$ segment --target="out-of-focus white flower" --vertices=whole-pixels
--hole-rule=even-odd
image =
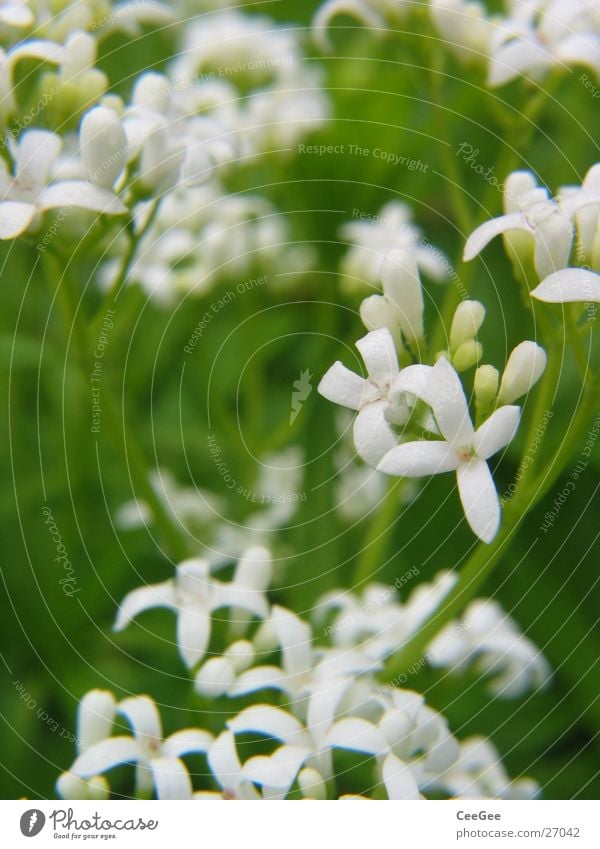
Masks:
[[[346,15],[354,18],[367,27],[371,27],[382,35],[387,32],[387,23],[401,20],[405,13],[407,5],[404,0],[326,0],[318,9],[312,21],[312,26],[315,42],[324,52],[328,52],[332,49],[327,33],[333,19],[339,15]]]
[[[88,181],[68,180],[50,183],[52,169],[60,153],[62,141],[56,134],[41,130],[29,130],[22,135],[16,143],[11,146],[14,163],[14,175],[10,176],[3,159],[0,168],[0,190],[2,197],[0,204],[0,239],[13,239],[30,229],[39,226],[41,214],[49,209],[75,207],[106,214],[120,214],[126,212],[126,207],[112,192]]]
[[[538,81],[552,67],[559,66],[584,65],[600,73],[600,15],[595,0],[545,0],[545,2],[515,4],[511,15],[503,21],[494,34],[488,77],[488,83],[492,86],[501,86],[513,79],[522,76]]]
[[[392,337],[387,327],[371,332],[355,343],[366,366],[368,377],[363,378],[351,371],[339,361],[332,366],[320,381],[318,388],[319,393],[334,403],[358,411],[353,430],[354,441],[357,452],[368,464],[375,465],[396,444],[397,438],[386,417],[389,404],[389,395],[392,384],[399,371],[396,351]]]
[[[182,659],[189,668],[194,667],[206,652],[210,638],[213,612],[221,608],[241,609],[263,620],[268,614],[268,607],[264,592],[270,580],[271,560],[269,552],[265,549],[249,549],[238,562],[234,579],[227,584],[211,576],[209,562],[202,559],[192,559],[179,564],[175,578],[159,584],[138,588],[127,595],[121,605],[114,627],[115,631],[122,631],[140,613],[155,607],[166,607],[177,613],[177,644]]]
[[[600,274],[587,269],[579,268],[565,268],[546,277],[531,293],[534,298],[550,303],[593,302],[600,302]]]
[[[600,210],[597,205],[588,205],[575,214],[575,219],[577,234],[577,260],[581,265],[586,264],[597,270],[600,270]],[[600,196],[600,163],[596,163],[588,170],[580,187],[576,186],[562,187],[558,195],[567,197],[578,193],[582,190],[594,196]]]
[[[78,710],[76,746],[79,754],[83,753],[91,746],[110,736],[116,715],[117,705],[115,698],[110,691],[98,690],[92,690],[81,699]],[[107,799],[109,794],[109,787],[105,777],[97,775],[83,778],[71,772],[61,774],[57,782],[57,790],[62,799]]]
[[[418,477],[456,470],[459,493],[467,521],[476,535],[485,542],[490,543],[498,531],[500,520],[500,506],[494,482],[486,461],[503,448],[513,439],[519,423],[520,409],[514,406],[503,406],[497,410],[475,431],[472,424],[465,395],[459,377],[445,358],[441,358],[431,370],[425,387],[421,390],[410,388],[432,408],[439,430],[445,441],[416,440],[395,446],[381,460],[377,468],[387,474],[410,477]],[[396,388],[402,388],[402,372],[396,383]]]
[[[511,352],[502,376],[498,398],[501,404],[511,404],[516,400],[529,392],[542,375],[546,367],[547,359],[545,351],[533,341],[523,341]]]
[[[0,7],[0,26],[21,29],[30,27],[34,21],[33,11],[29,8],[27,0],[6,0]]]
[[[525,180],[521,180],[518,187],[513,189],[510,202],[519,209],[490,220],[479,226],[468,238],[464,252],[465,261],[472,260],[497,235],[519,231],[528,235],[533,246],[535,268],[541,279],[567,266],[574,235],[573,217],[585,207],[600,205],[600,195],[593,194],[584,188],[553,200],[545,189],[536,186],[531,175]]]
[[[452,798],[463,799],[489,799],[526,800],[536,798],[540,792],[540,787],[535,781],[525,778],[511,781],[494,746],[488,739],[481,737],[473,737],[461,742],[459,756],[456,762],[437,782],[438,786],[450,794]]]
[[[91,744],[77,757],[70,771],[75,776],[85,780],[108,771],[119,764],[136,763],[136,793],[146,795],[151,793],[153,786],[159,799],[189,799],[192,792],[191,778],[180,756],[192,753],[206,753],[213,739],[212,735],[207,731],[191,728],[182,729],[163,740],[161,719],[155,704],[147,695],[125,699],[117,705],[117,712],[125,718],[132,728],[133,736],[123,736],[107,737]]]
[[[372,330],[387,327],[401,351],[403,338],[410,347],[418,347],[424,333],[423,320],[424,305],[422,288],[415,256],[404,250],[394,250],[387,253],[381,268],[383,295],[373,295],[362,301],[360,308],[361,317],[367,329]]]
[[[14,87],[13,78],[16,65],[22,60],[38,60],[42,63],[46,62],[58,64],[64,60],[66,50],[60,45],[51,41],[36,39],[30,39],[19,44],[6,52],[0,48],[0,116],[4,121],[17,110],[17,100],[18,88]]]
[[[82,160],[90,182],[107,189],[112,189],[114,185],[123,172],[127,158],[127,140],[122,123],[118,115],[111,109],[99,105],[86,113],[81,123],[80,140]]]
[[[383,207],[378,214],[366,220],[356,219],[343,225],[340,232],[342,237],[350,246],[342,261],[342,271],[345,276],[345,283],[352,288],[363,288],[365,283],[378,288],[381,282],[381,271],[385,256],[392,250],[403,250],[413,256],[419,269],[436,281],[443,281],[447,277],[450,266],[446,257],[426,239],[412,221],[412,212],[406,204],[396,201],[392,201]]]
[[[442,630],[427,649],[427,659],[432,666],[447,668],[452,671],[459,671],[473,661],[477,662],[476,670],[491,678],[490,689],[494,695],[507,698],[518,697],[529,691],[544,687],[549,681],[551,673],[549,663],[530,640],[523,635],[516,624],[495,601],[479,599],[470,604],[459,622],[451,623]]]
[[[489,18],[486,6],[476,0],[431,0],[429,4],[429,11],[434,24],[437,29],[457,58],[464,62],[486,64],[491,48],[494,29],[494,22]]]

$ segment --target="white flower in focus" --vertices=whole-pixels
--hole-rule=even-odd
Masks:
[[[519,423],[520,409],[515,406],[504,406],[498,409],[475,431],[470,418],[467,401],[458,375],[445,358],[441,358],[432,369],[424,390],[412,389],[431,407],[440,432],[446,441],[422,440],[407,442],[391,449],[379,463],[378,469],[390,475],[418,477],[456,470],[459,493],[467,521],[476,535],[485,542],[490,543],[498,531],[500,520],[500,506],[494,482],[487,463],[488,459],[503,448],[513,439]],[[396,388],[402,388],[402,373],[396,383]]]
[[[397,438],[388,421],[389,394],[393,382],[399,372],[397,354],[391,334],[386,327],[371,332],[355,343],[364,361],[368,374],[367,378],[363,378],[351,371],[338,361],[328,371],[320,381],[318,390],[321,395],[334,403],[358,411],[353,428],[354,441],[357,452],[369,465],[375,465],[397,443]],[[404,411],[398,408],[398,419],[402,419]]]
[[[515,78],[523,76],[535,80],[540,80],[548,70],[554,67],[587,66],[599,74],[600,70],[600,14],[595,0],[546,0],[533,3],[525,2],[515,4],[510,16],[502,21],[494,35],[487,82],[494,87],[503,85]]]
[[[193,753],[206,753],[213,739],[208,731],[190,728],[182,729],[163,740],[161,719],[155,704],[147,695],[126,699],[118,704],[117,712],[127,720],[133,731],[133,736],[122,736],[108,737],[91,744],[77,757],[70,771],[75,776],[85,780],[108,771],[119,764],[136,763],[136,790],[138,794],[148,795],[154,786],[158,799],[186,799],[191,796],[192,788],[190,777],[180,756]]]
[[[506,233],[512,236],[515,231],[527,234],[533,247],[535,268],[541,279],[567,266],[572,246],[574,234],[573,216],[588,206],[600,206],[600,194],[594,194],[584,188],[553,200],[544,188],[536,186],[532,174],[516,172],[520,180],[513,180],[509,201],[513,211],[480,225],[468,238],[464,252],[464,261],[471,261],[495,236]]]
[[[357,219],[343,225],[340,231],[341,237],[351,245],[342,261],[342,271],[345,276],[345,284],[354,289],[364,287],[365,283],[377,288],[381,281],[381,270],[386,255],[393,250],[403,250],[413,256],[420,271],[439,282],[443,281],[447,278],[450,267],[448,260],[441,251],[433,246],[413,223],[411,210],[406,204],[396,201],[392,201],[384,206],[377,215],[365,220]]]
[[[265,549],[248,549],[238,562],[233,580],[226,584],[210,575],[211,567],[208,561],[199,558],[185,561],[177,567],[175,578],[159,584],[138,588],[127,595],[121,605],[114,627],[114,631],[121,631],[142,612],[157,607],[165,607],[177,613],[177,644],[184,663],[190,668],[194,667],[207,651],[212,627],[212,613],[221,608],[239,609],[264,620],[268,614],[268,606],[264,592],[270,580],[271,560],[269,552]]]
[[[590,270],[581,268],[565,268],[546,277],[531,293],[532,297],[548,303],[600,302],[600,274]]]
[[[39,225],[42,213],[50,209],[75,207],[106,214],[123,214],[127,209],[113,192],[85,180],[67,180],[50,183],[52,169],[58,158],[62,144],[60,137],[55,134],[41,130],[29,130],[23,134],[15,144],[11,146],[14,160],[14,175],[10,175],[3,160],[0,165],[0,190],[2,197],[0,204],[0,239],[13,239],[30,229],[34,229]]]
[[[476,659],[478,672],[492,678],[490,689],[494,695],[505,698],[516,698],[527,692],[543,688],[550,680],[551,671],[548,662],[531,641],[523,635],[517,625],[495,601],[479,599],[470,604],[459,622],[451,623],[443,629],[429,646],[426,653],[428,661],[432,666],[446,668],[453,672],[459,671]]]

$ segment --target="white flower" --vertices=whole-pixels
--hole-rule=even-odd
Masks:
[[[577,248],[578,262],[583,265],[585,263],[598,270],[600,266],[600,210],[598,206],[588,205],[579,211],[575,217],[577,232]],[[600,163],[596,163],[588,170],[580,187],[572,186],[561,188],[560,195],[568,197],[581,191],[588,192],[594,196],[600,196]]]
[[[600,73],[600,20],[595,0],[545,0],[545,2],[515,4],[512,14],[502,22],[494,36],[488,76],[490,86],[500,86],[517,77],[523,76],[536,80],[540,79],[548,69],[557,66],[584,65]]]
[[[13,82],[13,76],[16,65],[22,60],[36,60],[58,64],[65,58],[65,48],[51,41],[35,39],[28,39],[6,52],[0,48],[0,116],[4,121],[17,110],[16,88]]]
[[[420,271],[437,281],[442,281],[447,278],[450,267],[448,260],[440,250],[431,245],[421,232],[412,222],[412,212],[406,204],[396,201],[392,201],[384,206],[377,215],[357,219],[343,225],[340,232],[342,237],[349,242],[351,246],[342,261],[342,270],[346,278],[345,283],[352,288],[362,288],[365,283],[378,288],[380,284],[382,264],[389,251],[397,249],[405,251],[413,256]]]
[[[49,184],[51,172],[62,148],[62,141],[56,134],[40,130],[29,130],[22,135],[12,149],[15,166],[14,175],[10,176],[3,159],[0,166],[0,190],[2,197],[0,204],[0,239],[13,239],[28,230],[38,226],[42,213],[53,208],[77,207],[105,214],[120,214],[126,211],[125,206],[112,192],[85,180],[67,180]]]
[[[364,324],[370,331],[384,327],[388,328],[397,344],[401,346],[403,336],[409,346],[418,346],[423,337],[423,313],[424,307],[422,287],[415,257],[405,250],[394,250],[387,253],[381,268],[381,276],[383,295],[373,295],[361,302],[360,313]]]
[[[431,0],[429,4],[429,11],[434,24],[440,34],[459,59],[468,63],[486,62],[491,48],[494,27],[493,22],[488,18],[486,6],[476,0]]]
[[[581,210],[592,205],[597,207],[600,203],[600,195],[589,192],[586,187],[553,200],[545,189],[536,186],[532,174],[516,172],[520,180],[513,180],[509,202],[513,211],[480,225],[468,238],[464,252],[465,261],[472,260],[497,235],[519,231],[528,235],[534,248],[534,261],[536,270],[541,278],[567,266],[572,246],[574,233],[573,216]]]
[[[268,607],[264,592],[270,580],[271,565],[270,554],[266,549],[254,548],[245,552],[238,563],[233,581],[224,583],[211,576],[209,562],[199,558],[186,561],[178,565],[175,578],[159,584],[142,587],[129,593],[122,602],[114,627],[115,631],[121,631],[140,613],[155,607],[166,607],[177,613],[177,644],[184,663],[190,668],[194,667],[206,652],[210,638],[212,623],[212,613],[223,607],[244,610],[262,620],[268,615]]]
[[[386,417],[389,404],[389,395],[392,384],[399,371],[397,355],[392,337],[387,327],[371,332],[355,343],[364,361],[368,374],[367,378],[363,378],[351,371],[338,361],[328,371],[320,381],[318,388],[320,394],[334,403],[358,411],[353,428],[354,441],[357,452],[367,463],[374,465],[396,444],[397,438]]]
[[[405,0],[326,0],[318,9],[312,21],[312,25],[315,41],[324,52],[330,52],[331,46],[327,32],[332,20],[339,15],[346,15],[354,18],[364,25],[384,33],[387,31],[386,21],[400,18],[405,10]]]
[[[6,0],[0,8],[0,25],[3,26],[19,28],[27,28],[34,22],[34,16],[32,11],[28,5],[27,0]]]
[[[78,710],[76,746],[79,754],[84,752],[93,745],[110,736],[117,710],[117,704],[112,692],[100,690],[92,690],[81,699]],[[97,775],[84,778],[77,776],[71,772],[61,774],[57,782],[57,790],[62,799],[104,799],[108,797],[109,787],[105,778]]]
[[[388,474],[409,477],[418,477],[456,470],[459,493],[467,520],[475,534],[485,542],[491,542],[498,530],[500,519],[500,506],[495,486],[486,461],[513,440],[519,423],[520,409],[514,406],[505,406],[498,409],[475,431],[471,421],[466,398],[458,375],[444,357],[432,368],[425,389],[414,393],[431,406],[440,432],[446,441],[422,440],[407,442],[391,449],[379,463],[378,469]],[[402,373],[397,382],[396,388],[402,388]]]
[[[75,761],[70,772],[81,779],[87,779],[110,770],[119,764],[136,763],[136,789],[139,794],[148,794],[154,785],[158,799],[185,799],[190,797],[192,790],[188,772],[180,756],[191,753],[205,753],[214,738],[208,731],[190,728],[182,729],[163,740],[161,720],[155,703],[147,695],[125,699],[119,703],[117,710],[129,723],[133,731],[133,736],[123,736],[109,737],[94,743],[84,750]]]
[[[600,302],[600,274],[590,270],[581,268],[565,268],[546,277],[531,293],[533,298],[550,303],[593,302]]]
[[[473,602],[468,606],[460,622],[451,623],[442,630],[427,649],[427,659],[432,666],[447,668],[453,672],[478,659],[476,670],[488,676],[493,676],[490,688],[494,695],[506,698],[513,698],[521,696],[528,691],[544,687],[549,681],[551,672],[548,662],[532,642],[523,635],[516,624],[495,601],[481,599]]]
[[[438,786],[450,794],[452,798],[463,799],[513,799],[529,800],[537,797],[541,789],[537,783],[527,778],[511,781],[493,744],[484,737],[473,737],[461,742],[459,756],[456,762],[438,781]]]
[[[510,404],[529,392],[542,375],[546,367],[547,359],[545,351],[538,345],[532,341],[523,341],[511,352],[502,376],[498,398],[500,404]]]

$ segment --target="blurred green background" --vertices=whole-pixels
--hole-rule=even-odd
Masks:
[[[215,299],[239,282],[236,278],[172,311],[155,307],[134,287],[122,296],[105,363],[105,376],[125,400],[125,414],[150,463],[170,470],[179,481],[228,497],[227,519],[241,520],[256,508],[241,496],[228,495],[207,449],[207,394],[210,371],[213,426],[234,476],[248,487],[255,486],[259,457],[276,446],[301,445],[306,462],[302,488],[309,494],[293,524],[272,539],[275,554],[285,558],[273,598],[303,613],[329,587],[346,584],[371,519],[346,523],[335,510],[333,487],[320,485],[333,474],[334,408],[313,391],[292,427],[286,427],[293,381],[307,368],[317,381],[335,358],[348,359],[346,350],[363,332],[357,313],[360,297],[342,293],[336,272],[344,247],[337,233],[356,207],[372,215],[393,198],[409,202],[429,241],[445,250],[473,297],[484,300],[489,313],[482,335],[486,360],[500,367],[512,345],[536,333],[498,239],[467,273],[459,261],[465,236],[456,222],[442,142],[472,144],[488,166],[514,148],[513,167],[532,167],[551,188],[580,181],[588,167],[600,158],[589,124],[594,103],[574,72],[556,83],[535,130],[510,133],[497,120],[525,107],[535,91],[517,83],[494,93],[462,81],[464,71],[451,61],[433,98],[428,63],[439,51],[412,32],[378,40],[350,23],[333,36],[337,54],[321,61],[333,108],[327,127],[306,142],[377,147],[427,162],[426,173],[348,155],[268,157],[229,178],[229,189],[266,194],[289,220],[295,241],[312,245],[319,256],[314,270],[292,289],[267,285],[233,301],[210,325],[192,357],[182,354],[191,332]],[[106,436],[89,434],[89,389],[75,367],[61,320],[29,247],[2,245],[1,378],[3,393],[0,453],[3,607],[0,623],[5,671],[0,697],[2,723],[1,796],[52,797],[55,777],[73,761],[74,746],[64,735],[74,731],[77,699],[90,687],[108,687],[119,695],[147,691],[161,703],[180,706],[165,713],[166,729],[203,722],[202,707],[190,702],[188,677],[172,646],[174,621],[166,612],[155,612],[115,639],[110,630],[118,601],[138,584],[169,578],[173,569],[147,530],[117,534],[110,514],[133,494],[124,459]],[[545,798],[597,798],[600,715],[598,664],[598,450],[548,535],[539,532],[545,513],[562,487],[560,480],[530,517],[485,588],[504,605],[551,661],[556,673],[549,691],[517,702],[489,699],[481,682],[423,671],[410,683],[450,720],[457,735],[490,734],[513,775],[530,774],[542,784]],[[377,579],[390,582],[416,563],[425,581],[441,569],[457,567],[473,545],[449,476],[434,479],[416,502],[400,510]],[[501,196],[455,157],[466,209],[475,224],[501,211]],[[106,68],[140,70],[151,51],[173,49],[166,38],[131,46],[117,36],[106,47]],[[579,389],[575,370],[567,354],[548,438],[556,441],[568,425]],[[41,511],[50,507],[74,568],[78,593],[69,599],[58,584],[62,573]],[[283,21],[307,24],[316,4],[291,0],[254,6]],[[518,464],[518,440],[497,471],[500,492],[512,481]],[[429,319],[444,295],[443,288],[426,280]],[[82,279],[87,281],[92,266],[81,256]],[[98,297],[90,292],[83,306],[91,311]]]

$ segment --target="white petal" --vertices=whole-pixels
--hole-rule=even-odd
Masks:
[[[160,717],[156,704],[149,696],[136,696],[121,701],[118,706],[118,712],[125,717],[131,726],[135,736],[140,742],[152,744],[162,740],[162,730]]]
[[[386,327],[370,332],[355,343],[363,359],[370,379],[376,382],[389,384],[398,373],[398,362],[396,350],[390,331]]]
[[[410,768],[393,754],[389,754],[385,759],[383,764],[382,771],[383,778],[389,800],[395,800],[404,799],[409,800],[417,800],[422,798],[419,792],[418,785],[414,774]]]
[[[167,581],[162,583],[139,588],[127,594],[123,600],[119,609],[115,623],[113,627],[116,632],[121,631],[136,617],[144,611],[158,607],[175,608],[175,596],[173,582]]]
[[[395,379],[392,385],[389,397],[392,402],[397,402],[402,395],[406,393],[413,395],[422,400],[431,407],[433,404],[433,399],[430,387],[430,379],[432,372],[432,367],[420,364],[417,364],[405,367]]]
[[[20,137],[16,150],[16,156],[15,169],[17,177],[25,183],[34,186],[44,187],[47,182],[53,166],[62,148],[62,139],[54,133],[42,130],[29,130]]]
[[[504,406],[499,408],[480,426],[475,434],[473,445],[478,456],[483,459],[487,459],[506,446],[514,437],[518,429],[520,418],[520,406]]]
[[[384,294],[396,307],[398,311],[398,318],[402,331],[409,342],[421,339],[423,335],[423,313],[424,307],[422,287],[416,261],[414,257],[406,251],[394,250],[387,254],[382,265],[381,275]]]
[[[188,772],[182,761],[175,757],[153,758],[150,762],[157,798],[161,800],[188,800],[192,798],[192,783]]]
[[[258,756],[250,758],[244,765],[243,771],[246,778],[258,785],[280,790],[283,795],[287,795],[302,765],[312,753],[311,749],[304,747],[285,745],[278,749],[270,756]]]
[[[384,456],[388,452],[397,444],[398,438],[386,418],[387,401],[382,400],[366,405],[356,416],[353,426],[353,438],[356,451],[365,462],[375,467]]]
[[[26,231],[31,224],[36,212],[36,208],[33,204],[9,201],[2,201],[0,204],[0,239],[5,240],[14,239],[22,233]]]
[[[262,546],[253,546],[242,553],[235,571],[235,583],[250,587],[251,588],[263,591],[267,589],[270,584],[272,576],[272,556],[269,550]]]
[[[387,474],[403,477],[422,477],[455,470],[458,466],[459,460],[455,450],[447,442],[437,441],[416,440],[399,445],[392,449],[382,460],[377,467],[378,470]]]
[[[252,668],[241,674],[238,677],[230,689],[230,694],[234,696],[239,696],[258,691],[262,689],[278,689],[288,692],[288,687],[291,683],[290,676],[278,667],[266,665]]]
[[[110,691],[96,689],[87,693],[81,700],[78,712],[77,729],[78,748],[82,751],[91,745],[110,736],[116,712],[116,700]]]
[[[307,714],[307,724],[314,739],[320,741],[330,730],[342,699],[354,682],[354,677],[349,677],[336,680],[328,679],[313,688],[309,700]]]
[[[366,720],[358,718],[345,718],[335,723],[326,736],[325,741],[327,745],[333,748],[342,748],[374,755],[381,755],[389,751],[389,745],[377,726]]]
[[[506,214],[520,211],[521,206],[521,200],[523,196],[534,190],[538,187],[537,181],[533,173],[527,170],[520,170],[511,173],[505,180],[504,203]]]
[[[237,716],[227,722],[228,728],[235,733],[242,733],[251,732],[263,734],[280,740],[286,743],[303,745],[306,735],[302,725],[294,716],[279,708],[268,705],[254,705],[245,709]]]
[[[226,731],[219,735],[209,748],[207,756],[208,763],[212,773],[219,785],[225,790],[236,792],[243,779],[242,768],[237,752],[233,733]]]
[[[485,460],[475,458],[467,463],[461,464],[457,470],[457,478],[460,497],[467,520],[474,533],[482,540],[487,543],[491,542],[497,533],[500,521],[500,506],[494,482],[487,464]]]
[[[524,231],[533,236],[532,228],[527,223],[523,216],[520,212],[515,212],[492,219],[479,226],[469,237],[466,243],[464,251],[464,260],[469,261],[479,254],[484,247],[495,237],[503,233],[516,230]]]
[[[584,65],[589,67],[600,76],[600,39],[594,32],[574,33],[560,41],[557,46],[556,51],[557,58],[563,62],[569,64]]]
[[[176,577],[177,587],[182,593],[204,597],[208,588],[211,584],[210,569],[210,563],[206,560],[202,558],[192,558],[182,562],[177,566]]]
[[[74,207],[86,209],[100,213],[109,214],[123,214],[128,210],[120,199],[111,192],[85,181],[63,181],[50,186],[41,193],[38,202],[38,207],[43,210],[64,207]]]
[[[80,131],[80,142],[82,158],[88,179],[93,183],[108,189],[112,187],[124,169],[129,153],[125,132],[121,121],[117,113],[107,107],[97,106],[86,113],[82,121]]]
[[[323,52],[329,52],[331,48],[327,33],[327,29],[333,17],[342,14],[356,18],[367,26],[380,27],[384,22],[374,11],[371,7],[356,0],[326,0],[326,2],[320,5],[313,19],[312,25],[315,41]]]
[[[534,259],[536,271],[542,279],[556,271],[565,268],[568,264],[574,233],[574,225],[566,215],[557,211],[556,213],[546,216],[536,224],[535,245]]]
[[[209,611],[197,606],[187,605],[180,607],[177,622],[177,641],[179,652],[185,664],[190,668],[194,667],[203,657],[207,649],[210,637],[212,620]]]
[[[309,671],[313,663],[312,640],[312,631],[310,626],[290,611],[282,607],[275,605],[272,612],[272,621],[278,642],[282,653],[283,667],[289,675],[301,674]]]
[[[524,75],[531,71],[535,72],[552,64],[552,58],[546,49],[531,38],[516,38],[493,53],[490,59],[488,79],[488,84],[493,87],[500,86],[519,76]]]
[[[174,733],[165,740],[161,748],[161,753],[166,757],[178,757],[192,753],[206,753],[214,739],[212,734],[206,731],[198,729],[187,728]]]
[[[105,772],[118,765],[138,761],[144,757],[139,742],[130,737],[121,736],[107,739],[94,744],[78,756],[71,769],[72,773],[81,778],[90,778]]]
[[[532,296],[539,300],[551,303],[590,302],[600,302],[600,275],[587,269],[575,268],[568,268],[556,272],[545,278],[536,289],[531,292]]]
[[[217,698],[230,693],[231,689],[236,682],[236,673],[230,661],[222,656],[210,658],[200,666],[195,676],[194,683],[195,689],[199,694],[212,699]]]
[[[472,441],[474,432],[469,413],[467,402],[460,378],[455,370],[443,356],[436,363],[432,370],[429,380],[429,390],[432,394],[432,408],[440,431],[446,440],[458,448],[469,446]]]
[[[359,410],[364,405],[379,396],[379,390],[374,386],[347,368],[339,360],[328,370],[319,383],[318,392],[329,401],[354,410]]]

